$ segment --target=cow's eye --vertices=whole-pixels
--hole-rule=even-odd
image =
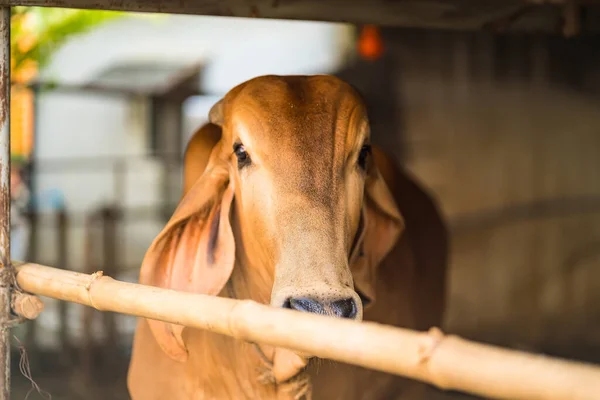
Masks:
[[[368,157],[371,153],[371,146],[367,144],[365,144],[361,149],[358,158],[358,164],[361,169],[365,170]]]
[[[249,165],[251,162],[250,156],[249,155],[246,151],[244,145],[241,143],[235,143],[233,147],[234,152],[237,158],[238,164],[238,168],[240,169],[244,167]]]

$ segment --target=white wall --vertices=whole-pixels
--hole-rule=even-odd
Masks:
[[[344,62],[347,52],[353,44],[349,37],[353,29],[348,25],[317,22],[268,20],[239,18],[190,16],[176,15],[145,19],[133,17],[113,22],[67,44],[57,53],[52,62],[44,72],[44,77],[56,79],[62,82],[85,83],[103,69],[118,62],[144,60],[172,63],[176,65],[188,65],[204,61],[209,68],[202,84],[209,93],[223,94],[234,85],[252,77],[263,74],[308,74],[330,72],[336,69]]]

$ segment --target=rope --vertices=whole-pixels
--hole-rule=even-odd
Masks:
[[[16,277],[16,270],[13,264],[4,262],[4,266],[0,267],[0,287],[7,287],[11,288],[11,292],[24,293],[23,289],[18,284]],[[12,296],[10,296],[10,314],[7,319],[0,319],[0,329],[5,330],[13,327],[26,321],[26,319],[14,313],[12,305]]]
[[[24,346],[19,339],[15,336],[13,336],[19,345],[20,358],[19,365],[19,369],[22,375],[30,382],[32,386],[25,396],[25,400],[27,400],[32,392],[35,391],[43,398],[48,398],[46,399],[51,400],[52,398],[51,394],[46,391],[42,390],[32,377],[28,356],[27,352]]]
[[[88,298],[90,303],[94,309],[99,310],[100,310],[95,304],[93,300],[93,295],[92,297],[91,290],[92,286],[95,281],[103,276],[103,271],[98,271],[93,273],[90,277],[90,281],[86,284],[85,288],[88,294]]]
[[[4,263],[4,266],[0,267],[0,287],[4,287],[7,285],[12,286],[14,290],[22,292],[22,290],[19,286],[17,282],[16,275],[16,270],[13,264],[9,262],[10,263]]]
[[[7,287],[11,288],[9,315],[7,319],[0,319],[0,330],[5,331],[28,320],[27,318],[14,314],[12,303],[14,297],[14,293],[25,293],[18,284],[16,277],[16,270],[14,266],[11,262],[5,263],[3,267],[0,267],[0,287]],[[13,335],[13,337],[18,343],[18,347],[20,355],[19,366],[20,373],[31,383],[31,387],[25,396],[25,400],[35,391],[43,398],[51,400],[52,396],[47,392],[41,389],[32,377],[29,360],[26,348],[18,338]]]

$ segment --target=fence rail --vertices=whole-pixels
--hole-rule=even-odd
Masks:
[[[29,263],[16,263],[19,287],[33,294],[86,305],[101,311],[110,311],[203,329],[252,342],[262,343],[299,352],[403,376],[432,384],[443,389],[452,389],[497,399],[582,400],[597,399],[600,388],[600,367],[471,342],[452,335],[445,336],[438,330],[419,332],[374,323],[350,321],[266,306],[247,300],[238,300],[176,291],[118,281],[99,273],[85,274]]]
[[[107,205],[90,212],[76,211],[61,209],[40,213],[33,212],[28,215],[31,226],[31,252],[27,259],[36,262],[49,265],[56,264],[65,269],[73,269],[67,256],[71,247],[67,230],[71,227],[84,227],[85,245],[83,264],[76,269],[91,274],[103,265],[112,267],[105,273],[113,277],[139,269],[139,264],[126,264],[119,255],[124,247],[124,236],[115,225],[127,221],[136,221],[151,217],[156,218],[159,206],[153,206],[126,208],[113,205]],[[68,302],[60,302],[58,309],[58,342],[63,351],[59,352],[64,359],[77,352],[80,358],[79,365],[83,380],[91,380],[98,371],[98,356],[94,350],[99,347],[116,352],[116,333],[114,315],[97,313],[91,308],[85,308],[80,318],[84,330],[83,342],[78,345],[71,343],[68,333],[70,329],[67,317]],[[558,199],[542,203],[519,205],[508,210],[501,210],[456,218],[451,226],[455,229],[480,229],[495,221],[500,221],[496,214],[508,213],[512,210],[518,210],[514,214],[521,218],[568,214],[578,212],[597,212],[600,199],[596,197],[584,198]],[[42,258],[36,251],[36,227],[49,225],[56,227],[56,259]],[[496,398],[534,398],[549,399],[560,398],[559,393],[553,385],[563,385],[566,394],[580,390],[591,390],[587,382],[577,382],[573,372],[573,377],[557,381],[547,386],[554,391],[545,397],[535,397],[525,386],[521,387],[522,393],[529,393],[521,397],[504,396]],[[484,361],[488,370],[499,373],[498,377],[486,375],[484,378],[491,382],[502,377],[502,371],[496,371],[513,362],[505,360],[503,353],[500,357]],[[36,346],[35,337],[36,321],[29,321],[28,326],[28,347],[33,351]],[[455,355],[455,363],[469,363],[474,356],[469,354],[470,349],[465,352]],[[354,347],[366,349],[373,340],[384,340],[383,338],[375,337],[355,341]],[[92,333],[92,322],[99,323],[105,335],[99,339],[94,339]],[[529,385],[529,381],[523,375],[523,366],[511,367],[518,378]],[[396,354],[395,346],[405,347],[406,341],[387,343],[389,354]],[[539,380],[541,385],[547,372],[542,368],[524,373],[540,374]],[[459,377],[461,379],[472,379],[470,370],[454,367],[455,371],[471,378]],[[445,378],[438,378],[443,380],[431,382],[445,388]],[[595,398],[586,396],[587,391],[579,397],[573,397],[569,394],[566,398]],[[430,362],[427,367],[431,370],[439,368]],[[521,210],[536,210],[540,208],[540,213],[525,212]],[[534,365],[529,358],[524,365]],[[448,387],[464,390],[460,385]],[[477,371],[476,376],[482,376],[483,371]],[[510,361],[515,353],[508,353]],[[476,360],[475,365],[481,364],[482,360]],[[466,385],[472,385],[473,381],[468,381]],[[454,338],[443,339],[452,342]],[[488,214],[493,217],[485,219]]]

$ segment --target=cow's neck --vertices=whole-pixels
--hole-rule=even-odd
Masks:
[[[190,345],[197,349],[190,349],[190,355],[200,355],[190,359],[192,371],[199,371],[197,390],[199,399],[211,399],[230,398],[241,399],[260,398],[264,399],[275,398],[275,389],[273,385],[261,383],[259,379],[261,372],[266,367],[254,345],[224,336],[198,330],[193,330],[188,338]],[[252,238],[243,238],[238,220],[233,214],[232,219],[232,227],[236,240],[236,260],[232,275],[228,283],[220,295],[224,297],[239,299],[249,299],[262,303],[268,304],[273,284],[273,266],[265,265],[259,254],[255,255],[245,249],[253,247]]]

